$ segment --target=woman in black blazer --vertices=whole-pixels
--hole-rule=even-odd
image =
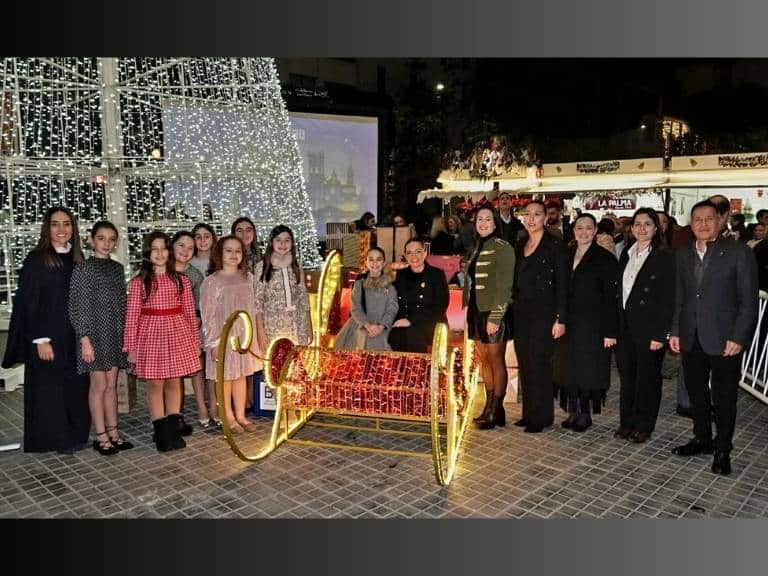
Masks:
[[[426,263],[426,251],[423,241],[413,238],[405,244],[405,256],[409,266],[398,271],[394,283],[398,299],[398,312],[388,338],[389,343],[394,351],[426,353],[433,340],[433,335],[436,324],[440,322],[447,323],[447,310],[449,302],[449,291],[445,275],[441,270]]]
[[[535,200],[527,203],[524,224],[526,232],[516,246],[516,264],[514,286],[514,341],[519,367],[519,375],[522,392],[522,418],[515,425],[524,426],[526,432],[537,433],[552,425],[554,418],[553,360],[555,341],[565,334],[569,275],[569,263],[567,251],[562,241],[545,230],[546,210],[543,202]]]
[[[575,244],[571,250],[571,276],[568,302],[569,320],[564,349],[565,387],[560,390],[560,403],[562,408],[567,410],[569,415],[561,426],[581,433],[592,425],[591,412],[599,413],[610,381],[610,361],[611,347],[615,345],[618,334],[618,298],[617,275],[618,266],[615,255],[596,243],[597,223],[592,214],[584,213],[576,219],[573,226]]]
[[[636,241],[621,256],[619,264],[619,299],[620,333],[617,348],[617,362],[621,381],[620,404],[620,426],[614,436],[637,443],[647,442],[654,430],[660,404],[662,385],[661,369],[673,313],[675,294],[675,255],[666,249],[657,214],[652,208],[640,208],[632,217],[632,233]]]

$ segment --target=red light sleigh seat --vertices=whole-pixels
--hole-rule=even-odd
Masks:
[[[384,433],[427,436],[431,438],[431,452],[436,480],[442,485],[448,485],[454,476],[461,443],[470,418],[477,379],[478,368],[472,342],[465,339],[462,347],[448,347],[448,326],[440,323],[435,330],[431,354],[336,350],[320,345],[326,338],[329,309],[340,286],[341,259],[335,251],[327,257],[322,273],[313,323],[315,329],[313,343],[308,346],[300,346],[285,338],[277,339],[270,344],[265,358],[264,375],[276,398],[276,410],[270,438],[255,454],[245,454],[231,434],[224,418],[224,432],[231,449],[244,461],[257,461],[269,455],[282,443],[290,443],[401,455],[429,456],[430,452],[424,452],[336,443],[297,438],[297,433],[306,425]],[[245,312],[238,311],[228,319],[223,329],[217,364],[217,398],[222,398],[224,346],[228,343],[231,326],[238,320],[246,323],[246,341],[252,337],[251,320]],[[376,427],[312,422],[312,417],[319,414],[372,420]],[[402,430],[384,426],[395,422],[420,423],[429,427],[429,431]],[[235,338],[230,344],[239,352],[246,353],[250,344]]]

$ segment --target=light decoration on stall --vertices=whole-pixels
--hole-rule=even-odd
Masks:
[[[268,58],[55,58],[0,58],[0,307],[8,306],[17,281],[17,272],[27,252],[35,245],[44,213],[52,205],[66,205],[78,216],[83,238],[92,223],[106,217],[119,227],[121,243],[116,254],[130,275],[140,260],[141,237],[153,228],[171,232],[192,227],[198,220],[210,223],[219,232],[228,233],[231,221],[242,214],[253,218],[261,243],[276,224],[286,224],[294,230],[300,260],[306,269],[318,268],[320,261],[315,227],[301,169],[301,157],[288,118],[274,61]]]

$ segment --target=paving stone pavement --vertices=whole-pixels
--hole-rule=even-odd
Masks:
[[[20,451],[0,453],[0,517],[29,517],[322,518],[565,518],[682,518],[765,517],[768,512],[768,407],[745,392],[740,392],[731,477],[719,477],[710,472],[711,457],[678,458],[670,453],[671,448],[690,439],[691,421],[675,414],[675,381],[666,380],[657,430],[648,444],[634,445],[612,438],[618,423],[618,382],[615,372],[606,408],[587,432],[580,434],[559,428],[562,413],[557,409],[555,427],[532,436],[513,426],[489,431],[468,430],[455,479],[448,488],[435,484],[431,459],[291,445],[284,445],[266,459],[253,465],[239,461],[230,450],[221,432],[196,428],[184,450],[161,454],[153,448],[148,414],[143,399],[131,414],[121,416],[121,429],[137,448],[107,458],[88,448],[73,455],[27,454]],[[428,450],[428,441],[419,437],[396,437],[326,428],[304,428],[298,438],[374,444],[390,448]],[[23,390],[0,392],[0,444],[21,440]],[[271,419],[255,419],[260,429],[244,441],[246,448],[255,447],[266,438]],[[193,398],[187,396],[186,419],[196,423]],[[520,405],[506,404],[509,422],[519,418]]]

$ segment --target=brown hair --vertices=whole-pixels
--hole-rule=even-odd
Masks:
[[[282,233],[288,233],[292,241],[291,252],[292,259],[291,266],[294,273],[297,283],[303,282],[296,254],[296,244],[293,232],[290,228],[284,225],[277,225],[270,233],[267,246],[264,254],[262,274],[258,281],[270,282],[273,269],[271,261],[271,257],[274,252],[273,242],[276,237]]]
[[[225,242],[230,241],[235,241],[240,244],[242,257],[241,261],[238,265],[238,271],[245,277],[249,271],[249,268],[247,260],[246,247],[240,238],[234,235],[228,235],[220,238],[216,243],[211,252],[211,257],[209,263],[208,273],[209,275],[223,269],[223,251]]]
[[[184,286],[181,277],[182,273],[178,273],[175,268],[175,257],[170,237],[162,231],[153,231],[145,237],[143,243],[141,267],[137,277],[141,278],[144,286],[145,296],[143,301],[148,302],[155,282],[155,274],[153,265],[150,259],[152,248],[152,244],[155,240],[160,239],[164,240],[166,249],[168,250],[168,258],[166,264],[166,274],[176,283],[179,296],[183,293]]]

